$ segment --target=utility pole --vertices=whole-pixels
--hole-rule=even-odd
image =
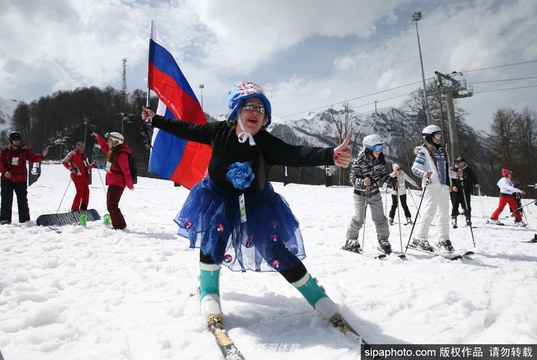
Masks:
[[[438,79],[439,87],[439,92],[446,94],[446,102],[448,121],[448,125],[450,140],[450,147],[449,152],[452,160],[456,158],[460,151],[457,133],[457,127],[454,108],[453,99],[456,98],[461,98],[473,96],[473,86],[466,86],[466,81],[463,79],[460,81],[453,79],[451,76],[435,71]],[[461,73],[453,72],[451,74],[463,75]],[[443,79],[449,81],[444,83]]]
[[[123,104],[123,110],[124,114],[127,114],[127,85],[126,70],[126,66],[127,60],[125,57],[122,61],[123,63],[122,80],[122,84]],[[121,133],[124,137],[124,116],[121,116]]]
[[[422,15],[421,11],[415,11],[411,20],[415,22],[417,38],[420,61],[423,85],[423,89],[424,105],[426,117],[427,125],[430,125],[431,123],[430,113],[429,108],[427,95],[427,91],[424,72],[423,61],[419,34],[418,25],[418,21],[422,19]]]

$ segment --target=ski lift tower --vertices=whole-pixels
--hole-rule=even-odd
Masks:
[[[448,124],[450,143],[449,153],[452,160],[456,159],[460,151],[457,133],[456,121],[453,100],[455,98],[463,98],[473,96],[473,88],[471,85],[467,85],[465,79],[459,80],[453,79],[450,75],[458,75],[462,76],[462,74],[454,71],[449,75],[435,71],[438,79],[438,83],[439,91],[443,94],[445,94],[448,119]]]

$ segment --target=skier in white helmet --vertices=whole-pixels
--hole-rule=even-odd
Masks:
[[[412,171],[415,175],[422,179],[422,185],[424,188],[424,194],[420,211],[420,216],[417,221],[413,241],[410,246],[419,249],[434,252],[435,250],[428,240],[428,233],[431,224],[436,216],[437,222],[436,226],[437,232],[437,249],[453,253],[454,249],[449,237],[450,203],[449,187],[451,184],[451,178],[456,177],[456,172],[450,169],[449,162],[442,146],[442,129],[436,125],[429,125],[423,129],[422,133],[425,143],[417,149],[416,157],[413,164]]]
[[[363,141],[363,150],[354,161],[351,168],[350,181],[354,188],[354,198],[355,212],[347,229],[346,236],[346,243],[343,248],[349,250],[361,253],[362,251],[358,239],[360,230],[364,224],[366,213],[366,206],[369,205],[372,215],[372,219],[375,224],[380,250],[387,254],[391,254],[391,246],[389,242],[389,238],[390,234],[388,222],[383,209],[382,197],[378,188],[386,183],[393,187],[398,186],[397,177],[392,177],[384,159],[383,148],[384,139],[379,135],[372,134],[365,137]]]

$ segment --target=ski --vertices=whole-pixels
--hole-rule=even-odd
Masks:
[[[401,259],[406,259],[406,254],[393,252],[393,250],[391,253],[387,254],[382,251],[382,249],[377,247],[377,249],[381,254],[378,255],[379,257],[383,259],[387,259],[391,257],[397,257]]]
[[[407,225],[411,225],[414,223],[410,222],[405,222],[407,223],[402,223],[402,225],[406,226]],[[390,226],[394,226],[396,224],[394,223],[392,224],[390,224]]]
[[[384,259],[386,256],[386,254],[378,254],[374,255],[370,254],[365,254],[361,251],[357,251],[353,248],[342,246],[341,249],[346,251],[364,256],[377,259]]]
[[[469,259],[473,259],[472,256],[476,254],[472,251],[465,251],[457,253],[445,253],[430,251],[420,249],[416,247],[411,244],[409,244],[408,248],[414,250],[431,255],[444,257],[445,258],[449,260],[455,261],[456,260],[460,260],[464,258]]]
[[[527,241],[522,241],[525,243],[537,243],[537,234],[534,236],[535,237]]]
[[[226,330],[223,326],[222,321],[222,316],[217,314],[210,316],[208,320],[208,327],[211,332],[215,337],[218,346],[225,360],[245,360],[245,359],[229,336]]]
[[[518,223],[495,223],[487,219],[485,223],[489,225],[503,226],[520,227],[522,228],[527,227],[527,224],[522,226],[517,224]]]
[[[335,313],[330,319],[330,323],[340,330],[344,335],[350,338],[359,343],[364,350],[371,349],[371,346],[365,341],[363,339],[349,324],[339,313]],[[373,360],[378,360],[383,358],[377,357],[367,356],[363,356],[363,358]],[[365,352],[361,350],[362,354]]]
[[[377,254],[374,254],[364,253],[361,251],[357,251],[351,248],[345,247],[347,246],[342,246],[341,249],[346,251],[364,256],[376,259],[379,259],[384,260],[390,258],[393,253],[391,254],[386,254],[379,250],[381,252]],[[397,257],[401,259],[405,259],[407,255],[403,254],[397,254]]]
[[[380,259],[384,258],[386,254],[380,254],[374,255],[368,254],[364,254],[362,250],[358,251],[354,248],[348,247],[344,245],[344,246],[341,247],[341,249],[346,251],[364,256]]]
[[[344,246],[341,247],[341,249],[347,251],[359,254],[362,254],[361,251],[357,251],[352,248],[348,247],[344,245]]]
[[[498,223],[493,222],[489,220],[486,220],[486,224],[488,224],[500,226],[504,226],[505,224],[500,222]]]

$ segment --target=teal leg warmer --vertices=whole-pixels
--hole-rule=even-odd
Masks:
[[[200,262],[200,288],[199,286],[200,294],[200,300],[208,294],[215,294],[219,295],[219,277],[220,273],[221,265],[211,264],[207,264]]]
[[[291,284],[296,287],[299,291],[313,308],[315,308],[315,304],[322,298],[327,296],[323,289],[318,285],[314,278],[311,277],[309,273],[307,273],[303,278],[296,282]]]

